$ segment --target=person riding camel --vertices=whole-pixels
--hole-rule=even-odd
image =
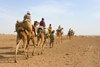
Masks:
[[[17,20],[17,23],[21,23],[28,19],[28,21],[29,19],[31,23],[31,15],[30,17],[31,13],[30,11],[27,11],[27,14],[24,15],[24,17],[23,21],[21,21]]]
[[[50,23],[49,28],[49,32],[51,33],[52,32],[52,28]]]
[[[58,30],[56,31],[61,32],[61,24],[60,26],[59,24],[58,29]]]
[[[30,17],[31,13],[30,11],[27,11],[27,13],[24,17],[24,20],[28,19],[29,20],[30,20],[31,23],[31,15]]]
[[[31,13],[30,11],[27,11],[27,13],[24,17],[24,20],[22,21],[29,20],[30,20],[30,24],[32,20],[31,19],[31,15],[30,17]],[[36,37],[36,29],[32,24],[32,31],[34,31]],[[35,22],[37,22],[36,20]]]
[[[61,25],[59,25],[58,30],[62,29],[61,28]]]
[[[70,27],[68,34],[72,33],[71,32],[71,29]]]
[[[44,18],[42,18],[42,20],[40,22],[40,26],[43,26],[44,29],[46,26],[45,21],[44,23]]]
[[[40,20],[40,24],[39,29],[40,27],[43,31],[44,29],[44,33],[47,34],[48,37],[49,33],[46,27],[46,25],[43,17],[41,21]]]
[[[68,30],[71,31],[71,28]]]

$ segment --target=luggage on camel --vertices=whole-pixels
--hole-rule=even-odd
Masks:
[[[29,32],[33,31],[32,30],[32,25],[30,20],[25,20],[21,22],[17,21],[17,23],[15,25],[15,30],[18,31],[18,28],[21,27],[22,27]]]
[[[46,33],[47,37],[49,34],[49,30],[47,28],[43,28],[43,26],[39,26],[38,30],[40,27],[40,30],[41,28],[45,35]]]

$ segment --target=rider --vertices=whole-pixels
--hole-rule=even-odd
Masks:
[[[58,30],[62,29],[61,28],[61,25],[59,25]]]
[[[71,29],[70,27],[68,34],[71,33]]]
[[[30,20],[31,23],[31,15],[30,17],[31,13],[30,11],[27,11],[27,13],[24,17],[24,20],[28,20],[26,19]],[[36,37],[36,30],[32,24],[32,28],[33,30],[31,31],[34,31]]]
[[[31,15],[30,17],[31,13],[30,11],[27,11],[27,13],[24,17],[24,20],[29,19],[31,23]]]
[[[40,28],[42,28],[43,29],[45,34],[47,34],[48,37],[49,33],[46,27],[46,25],[43,17],[42,20],[40,22]]]
[[[49,30],[52,30],[51,23],[49,26]]]
[[[52,32],[52,28],[50,23],[49,28],[49,32]]]
[[[57,31],[60,32],[61,32],[61,25],[59,25]]]
[[[71,28],[68,30],[71,31]]]
[[[44,23],[44,18],[42,18],[42,20],[40,22],[40,26],[43,26],[44,29],[46,26],[45,21]]]

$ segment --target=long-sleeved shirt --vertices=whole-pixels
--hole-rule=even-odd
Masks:
[[[31,16],[27,14],[24,16],[24,20],[29,19],[31,22]]]
[[[52,34],[54,33],[50,34],[50,40],[53,41],[54,39],[54,34]]]
[[[49,30],[52,30],[52,28],[53,27],[49,26]]]
[[[44,21],[42,21],[40,22],[40,26],[46,27],[44,26],[46,26]]]
[[[59,29],[61,29],[60,25],[58,28]]]

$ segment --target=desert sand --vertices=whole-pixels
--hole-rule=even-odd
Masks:
[[[15,55],[16,41],[16,35],[0,35],[0,67],[100,67],[100,38],[98,37],[79,37],[81,36],[74,37],[70,40],[65,36],[63,36],[63,42],[61,43],[56,44],[57,39],[55,37],[55,43],[53,48],[50,48],[49,44],[50,43],[46,42],[47,46],[45,44],[44,54],[42,54],[38,55],[37,48],[35,50],[35,54],[36,55],[32,56],[33,46],[31,40],[30,43],[30,51],[29,49],[30,54],[30,58],[28,59],[26,59],[24,54],[23,52],[23,48],[18,50],[17,61],[19,62],[15,63],[14,62]]]

